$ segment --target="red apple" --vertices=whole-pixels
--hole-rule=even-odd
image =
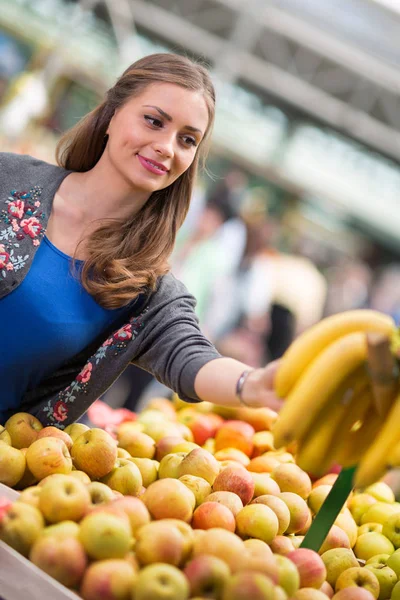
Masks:
[[[66,432],[59,429],[53,426],[48,426],[40,430],[37,436],[37,439],[41,439],[45,437],[55,437],[61,439],[66,445],[69,451],[71,449],[73,442],[72,438]]]
[[[252,439],[254,435],[255,431],[253,427],[247,423],[237,420],[231,420],[224,423],[215,434],[215,450],[218,451],[225,448],[230,447],[236,448],[240,450],[249,457],[252,455],[254,445]]]
[[[124,559],[109,559],[93,562],[87,569],[84,575],[80,590],[80,594],[84,600],[97,600],[102,597],[105,600],[130,600],[131,594],[136,577],[136,571],[131,563]]]
[[[71,455],[74,465],[78,470],[82,470],[88,474],[91,479],[99,479],[110,473],[113,468],[117,458],[117,446],[115,441],[109,434],[102,430],[97,428],[92,428],[78,436],[73,444],[71,451]]]
[[[217,476],[214,482],[213,487],[214,491],[229,491],[237,494],[242,501],[243,505],[247,504],[252,500],[255,488],[255,484],[250,473],[242,467],[225,467]]]
[[[253,458],[247,466],[247,468],[249,471],[261,473],[270,473],[274,471],[274,469],[278,468],[281,463],[274,457],[265,454],[260,456]]]
[[[239,496],[233,492],[223,491],[218,491],[212,493],[205,498],[204,502],[218,502],[222,504],[231,510],[232,514],[236,517],[237,513],[243,508],[243,504]]]
[[[177,436],[167,436],[161,438],[156,444],[156,452],[155,456],[156,460],[161,461],[164,456],[171,453],[172,449],[178,444],[185,441],[183,437]]]
[[[87,565],[87,558],[82,545],[76,537],[66,537],[46,536],[40,538],[34,543],[29,556],[30,561],[46,573],[67,587],[76,587],[81,581]]]
[[[233,572],[240,570],[243,565],[243,559],[246,554],[246,549],[242,540],[235,534],[222,528],[216,528],[203,531],[198,529],[194,531],[201,531],[200,535],[195,537],[193,548],[193,557],[204,555],[216,556],[225,562]]]
[[[209,529],[219,527],[234,532],[236,527],[235,518],[230,509],[223,505],[217,502],[204,502],[194,511],[191,525],[195,529]]]
[[[230,577],[230,571],[228,565],[222,560],[214,556],[201,555],[191,560],[186,566],[183,572],[189,582],[191,597],[205,595],[217,598],[221,598],[224,589]]]
[[[63,441],[57,438],[45,437],[45,438],[34,441],[29,447],[26,453],[26,459],[27,465],[33,476],[39,480],[43,479],[47,476],[53,474],[69,474],[72,469],[72,462],[70,454],[67,447]]]
[[[291,552],[286,555],[288,559],[292,560],[297,567],[300,577],[300,587],[309,587],[319,589],[325,580],[327,573],[325,565],[318,553],[312,550],[305,548],[300,548]]]
[[[132,533],[135,536],[137,530],[143,526],[150,522],[150,514],[143,502],[139,498],[127,495],[111,500],[110,506],[125,513],[129,519],[131,527]]]
[[[136,531],[135,556],[141,565],[146,565],[154,563],[164,563],[179,566],[183,560],[184,554],[184,538],[178,529],[170,523],[165,523],[162,521],[154,521],[143,526]]]

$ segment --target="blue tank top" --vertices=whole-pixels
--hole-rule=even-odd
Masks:
[[[11,409],[17,412],[23,396],[26,391],[33,388],[45,377],[53,372],[69,359],[81,351],[89,344],[121,314],[124,309],[107,310],[99,305],[83,287],[76,276],[71,273],[71,258],[59,250],[45,237],[37,250],[29,272],[17,289],[0,300],[0,424],[4,424],[4,412]],[[82,266],[82,261],[76,261],[78,268]]]

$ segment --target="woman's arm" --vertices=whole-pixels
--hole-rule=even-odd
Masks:
[[[282,402],[275,394],[273,390],[273,382],[278,365],[278,361],[271,362],[264,368],[253,370],[248,366],[232,358],[222,357],[206,363],[197,373],[194,384],[196,394],[203,400],[226,406],[236,406],[245,405],[253,407],[268,407],[276,411],[280,410]],[[246,370],[251,370],[243,385],[241,394],[242,404],[236,394],[236,387],[241,374]]]

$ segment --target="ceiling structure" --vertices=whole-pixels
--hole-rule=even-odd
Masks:
[[[398,34],[400,23],[400,12],[390,0],[284,0],[144,0],[120,0],[114,3],[109,0],[106,3],[122,49],[131,32],[133,24],[169,44],[206,58],[224,81],[239,82],[269,96],[360,141],[386,155],[400,162],[400,38]],[[83,0],[82,4],[97,4],[98,0]]]

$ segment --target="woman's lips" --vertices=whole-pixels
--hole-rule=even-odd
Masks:
[[[145,158],[138,154],[137,156],[142,166],[149,171],[155,174],[159,175],[163,175],[167,173],[167,169],[156,166],[153,162]]]

